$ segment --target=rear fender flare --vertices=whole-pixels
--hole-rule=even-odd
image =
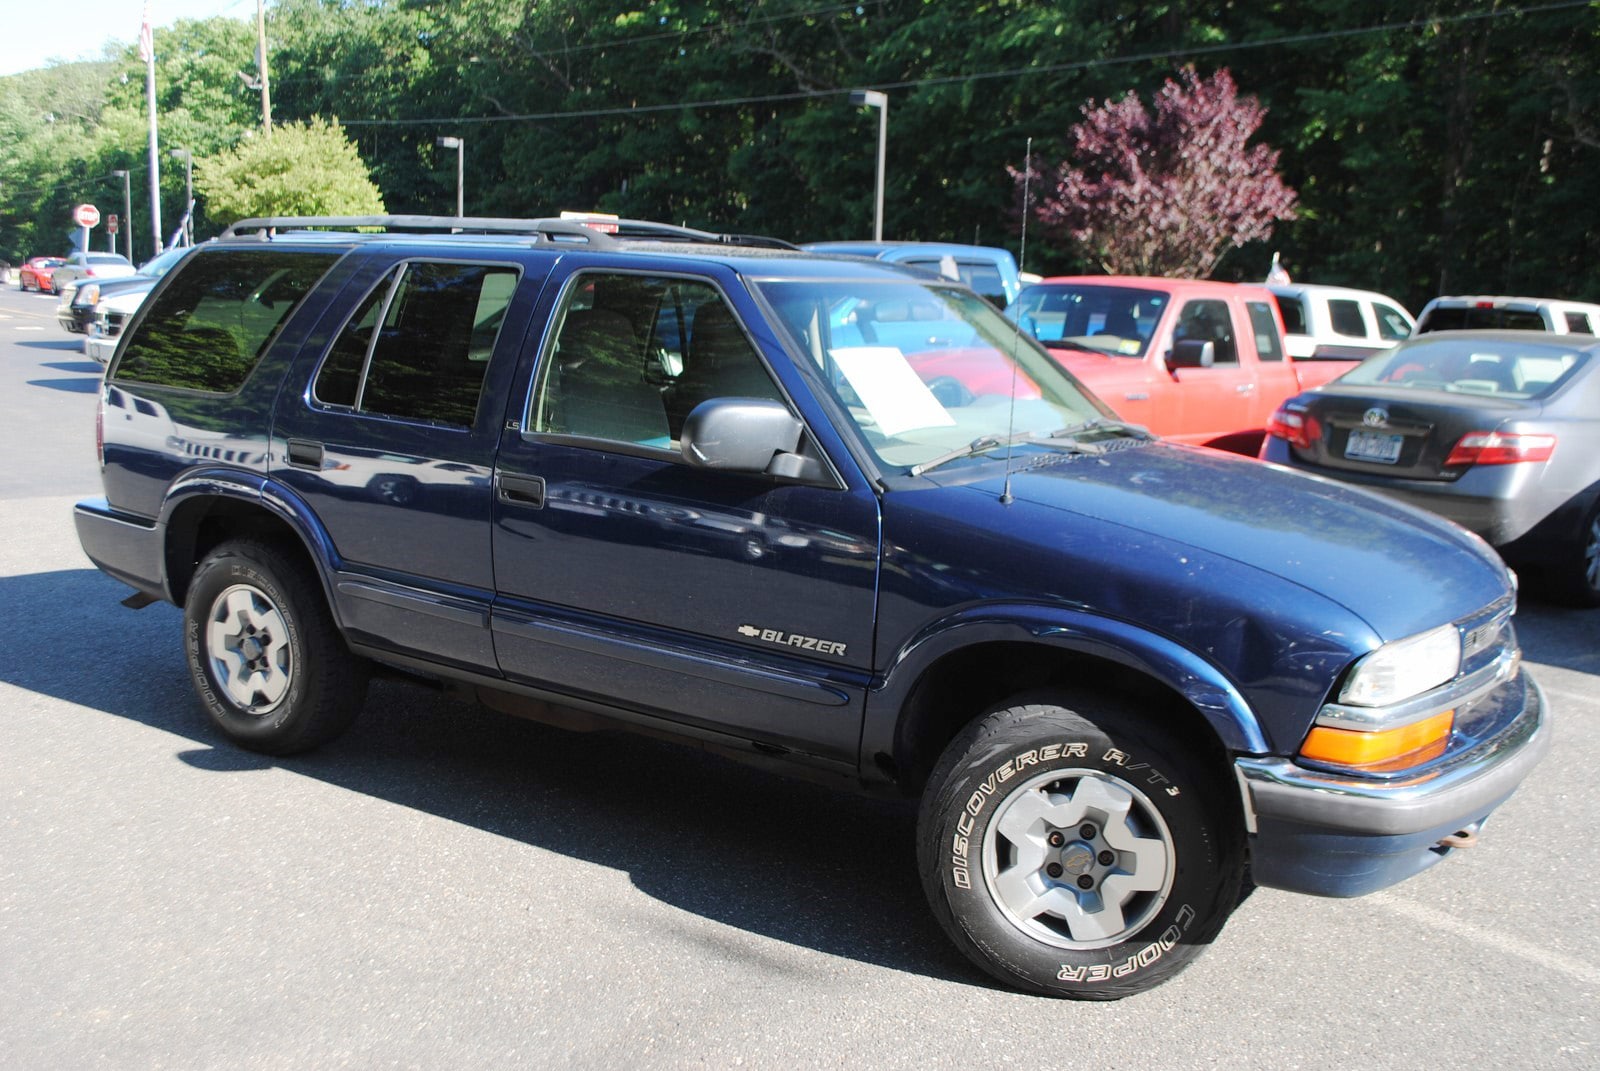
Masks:
[[[333,589],[332,576],[338,570],[339,559],[329,535],[303,500],[283,486],[263,475],[229,468],[197,469],[174,482],[164,500],[158,523],[163,531],[164,552],[162,584],[166,599],[181,606],[170,572],[171,555],[175,552],[174,539],[188,537],[184,525],[176,524],[182,511],[220,499],[236,502],[264,510],[285,524],[298,538],[312,562],[332,613],[341,628],[343,624]]]

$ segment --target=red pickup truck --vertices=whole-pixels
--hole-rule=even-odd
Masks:
[[[1049,350],[1058,363],[1091,389],[1122,418],[1170,439],[1255,455],[1268,420],[1279,404],[1301,391],[1326,382],[1359,362],[1323,360],[1298,364],[1285,355],[1279,310],[1269,290],[1258,285],[1129,276],[1053,277],[1024,288],[1007,313]]]

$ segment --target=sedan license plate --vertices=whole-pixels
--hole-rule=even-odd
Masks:
[[[1400,434],[1381,433],[1357,429],[1353,429],[1350,433],[1345,452],[1345,457],[1352,460],[1373,461],[1388,464],[1395,464],[1399,459],[1403,438]]]

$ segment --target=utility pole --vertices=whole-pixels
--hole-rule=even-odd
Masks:
[[[267,45],[264,18],[264,0],[257,0],[258,49],[257,53],[262,105],[262,118],[264,133],[269,136],[272,128],[271,107],[267,58]]]

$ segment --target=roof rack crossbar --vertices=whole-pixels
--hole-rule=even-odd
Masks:
[[[583,242],[595,248],[614,248],[615,240],[593,228],[567,220],[413,215],[372,215],[368,216],[283,216],[249,218],[236,221],[224,231],[222,238],[246,237],[252,232],[261,237],[274,230],[357,230],[365,228],[404,232],[437,230],[460,233],[525,235],[552,242]]]
[[[605,219],[605,229],[571,219],[432,216],[428,215],[371,215],[367,216],[282,216],[247,218],[235,222],[224,231],[222,238],[259,237],[266,240],[274,231],[353,230],[369,229],[390,232],[447,231],[454,233],[526,235],[550,243],[583,243],[594,249],[615,249],[620,240],[658,240],[745,247],[794,250],[799,247],[780,239],[756,235],[718,233],[651,221],[631,219]]]

